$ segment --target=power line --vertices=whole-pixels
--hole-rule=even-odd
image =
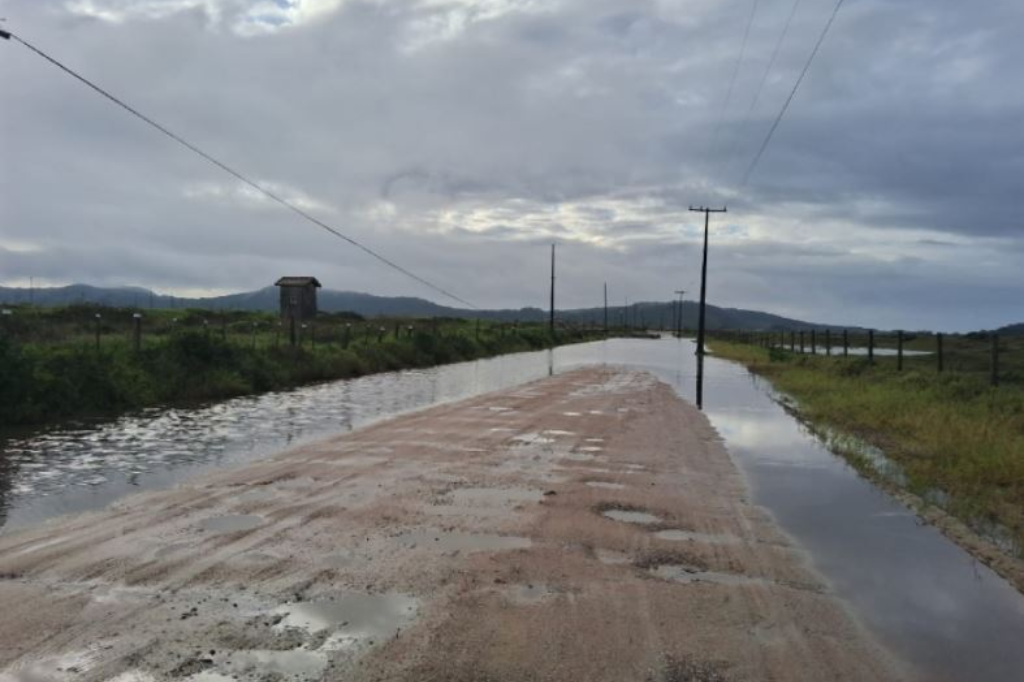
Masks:
[[[765,86],[781,52],[782,47],[788,34],[802,0],[794,0],[791,9],[768,62],[763,75],[741,124],[737,130],[742,130],[746,128],[759,102]],[[738,134],[734,139],[733,144],[726,158],[727,162],[726,169],[731,168],[740,142]]]
[[[747,21],[738,56],[727,90],[726,96],[715,127],[712,138],[712,143],[709,149],[709,161],[715,157],[717,151],[722,126],[734,93],[735,85],[743,63],[751,29],[757,10],[759,0],[753,0],[750,14]]]
[[[820,49],[845,0],[838,0],[803,68],[801,73],[771,126],[759,149],[745,173],[741,183],[741,187],[745,186],[768,146],[775,132],[793,100],[813,61]]]
[[[70,68],[40,49],[8,30],[0,30],[0,38],[14,40],[115,104],[146,123],[174,141],[223,171],[277,203],[324,230],[356,247],[380,262],[443,295],[473,309],[479,309],[475,305],[459,297],[423,278],[327,224],[257,182],[252,180],[149,117]]]

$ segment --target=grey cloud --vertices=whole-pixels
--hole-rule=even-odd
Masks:
[[[761,2],[748,53],[715,149],[712,144],[748,1],[565,0],[503,11],[407,0],[350,0],[299,25],[258,36],[235,31],[255,2],[212,0],[156,17],[133,13],[118,24],[68,13],[66,1],[6,0],[0,10],[14,28],[216,155],[261,180],[300,191],[337,227],[483,306],[545,304],[546,246],[554,236],[563,244],[560,302],[592,305],[604,280],[630,299],[667,299],[675,288],[691,284],[699,262],[700,217],[687,211],[692,203],[729,204],[730,214],[713,222],[712,301],[818,319],[884,326],[992,327],[1021,317],[1013,294],[1024,284],[1024,236],[1017,208],[1024,169],[1024,93],[1014,87],[1024,48],[1015,34],[1024,17],[1020,3],[998,0],[978,6],[946,0],[849,2],[749,186],[735,186],[820,29],[828,6],[805,3],[759,106],[746,126],[741,123],[790,3]],[[287,212],[239,200],[229,178],[160,137],[14,44],[3,44],[0,67],[6,102],[0,116],[4,150],[0,168],[0,283],[38,279],[235,290],[262,285],[278,271],[313,272],[332,287],[431,295]],[[429,41],[423,29],[458,11],[466,25]],[[120,11],[137,5],[124,0],[92,0],[93,6]],[[199,186],[225,189],[217,200],[188,193]]]

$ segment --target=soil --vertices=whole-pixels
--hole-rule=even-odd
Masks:
[[[704,416],[646,373],[594,367],[398,418],[166,490],[127,497],[101,512],[67,517],[0,538],[0,681],[274,680],[561,681],[880,681],[913,679],[855,619],[765,510],[750,504],[747,486]]]

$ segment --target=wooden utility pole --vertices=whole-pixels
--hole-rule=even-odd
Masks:
[[[604,283],[604,304],[603,319],[604,333],[607,338],[608,332],[608,298],[607,283]]]
[[[697,363],[696,396],[698,409],[703,409],[703,381],[705,348],[704,350],[705,334],[707,273],[708,251],[709,219],[710,213],[726,213],[728,208],[714,209],[703,207],[696,208],[691,206],[688,210],[696,212],[703,212],[705,216],[705,222],[703,252],[701,275],[701,283],[697,346]]]
[[[549,327],[550,333],[553,339],[555,332],[555,252],[556,244],[551,244],[551,278],[550,301]]]

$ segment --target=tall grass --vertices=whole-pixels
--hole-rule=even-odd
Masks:
[[[745,363],[751,370],[770,379],[776,388],[797,400],[800,414],[812,424],[849,433],[881,449],[904,470],[910,491],[927,496],[937,490],[945,494],[945,509],[973,526],[997,524],[1009,530],[1017,548],[1024,547],[1024,388],[1019,385],[990,386],[981,376],[943,373],[918,367],[899,372],[890,364],[869,364],[866,359],[826,358],[717,341],[710,345],[716,354]]]
[[[49,422],[71,417],[106,415],[144,406],[221,398],[291,387],[305,383],[355,377],[371,373],[437,365],[547,347],[552,340],[541,325],[517,327],[484,324],[479,333],[473,322],[448,320],[439,325],[422,325],[418,331],[401,324],[398,335],[393,329],[381,334],[377,325],[347,340],[336,332],[330,342],[309,340],[293,348],[277,334],[256,338],[255,343],[245,334],[233,336],[188,327],[147,338],[137,352],[126,334],[103,338],[99,348],[77,335],[68,335],[66,341],[23,341],[12,335],[0,335],[0,427]],[[593,338],[595,334],[577,330],[563,330],[556,336],[556,343],[571,343]]]

